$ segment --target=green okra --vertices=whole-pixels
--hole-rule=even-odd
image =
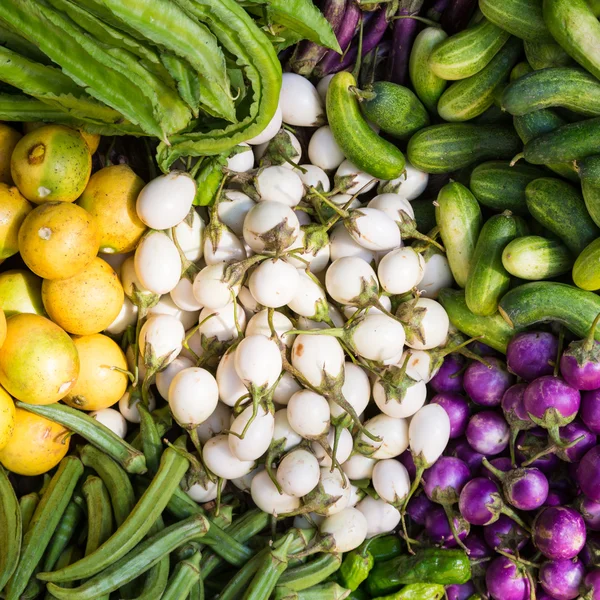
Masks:
[[[200,578],[200,571],[199,567],[201,556],[200,552],[196,551],[191,557],[181,561],[175,566],[173,573],[163,594],[160,600],[179,600],[187,597],[198,582]]]
[[[18,564],[23,535],[22,530],[22,513],[20,504],[16,496],[12,485],[5,470],[0,465],[0,530],[2,533],[2,550],[0,553],[0,590],[2,590],[13,574]]]
[[[69,546],[78,526],[84,515],[82,509],[76,501],[72,499],[67,506],[57,527],[53,534],[43,561],[42,571],[53,570],[58,564],[59,560],[65,549]]]
[[[19,504],[21,515],[21,524],[23,535],[25,534],[29,527],[32,518],[40,499],[39,494],[35,492],[22,496],[19,500]]]
[[[151,414],[143,404],[139,402],[138,409],[140,416],[140,429],[142,440],[142,446],[147,465],[150,471],[155,473],[159,466],[161,457],[163,450],[163,444],[156,424]]]
[[[89,476],[82,487],[82,492],[86,500],[87,510],[88,532],[85,551],[85,555],[88,556],[94,552],[110,537],[113,531],[113,517],[110,497],[106,487],[100,478],[95,476]]]
[[[291,568],[286,569],[277,583],[278,586],[282,586],[295,591],[306,589],[325,581],[328,577],[340,569],[342,563],[341,554],[336,554],[322,553],[313,560],[301,565]]]

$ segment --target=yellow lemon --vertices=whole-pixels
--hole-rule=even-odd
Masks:
[[[5,124],[0,124],[0,182],[11,185],[14,183],[11,175],[11,157],[15,147],[22,136],[19,132]]]
[[[25,218],[32,210],[32,206],[20,193],[17,187],[0,182],[0,259],[5,259],[17,253],[18,251],[18,232]]]
[[[91,154],[93,155],[96,151],[98,147],[102,137],[98,134],[89,133],[83,130],[79,129],[78,130],[80,134],[88,146]],[[23,129],[26,134],[36,130],[47,125],[48,124],[37,120],[37,122],[25,122],[23,125]]]
[[[31,313],[41,315],[45,315],[45,311],[42,303],[41,294],[42,279],[27,270],[11,270],[0,273],[0,308],[2,308],[7,318],[15,314],[26,313]]]
[[[0,308],[0,349],[2,346],[6,338],[7,330],[7,326],[6,319],[4,311]]]
[[[16,409],[13,401],[9,394],[4,389],[0,387],[0,450],[4,448],[8,443],[13,433],[15,424],[15,413]]]

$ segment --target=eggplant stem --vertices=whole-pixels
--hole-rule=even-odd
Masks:
[[[450,507],[445,504],[442,505],[447,517],[448,523],[455,541],[465,552],[468,555],[470,555],[470,550],[463,542],[460,538],[455,526],[454,521],[454,516],[451,511]]]

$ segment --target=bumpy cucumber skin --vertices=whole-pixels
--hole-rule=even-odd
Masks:
[[[512,128],[499,125],[478,125],[467,123],[445,123],[424,128],[412,136],[408,144],[407,153],[409,161],[417,168],[429,173],[449,173],[470,165],[478,160],[497,159],[510,159],[522,150],[522,142]]]
[[[600,227],[600,156],[591,156],[580,161],[577,165],[581,182],[582,191],[587,210],[593,221]]]
[[[517,81],[516,80],[533,71],[532,67],[526,61],[522,61],[517,64],[512,70],[510,74],[509,82]]]
[[[446,80],[435,75],[429,65],[429,57],[434,48],[445,40],[448,36],[440,27],[428,27],[419,33],[415,39],[411,52],[409,63],[409,75],[415,92],[421,101],[430,112],[435,112],[438,101],[444,90],[447,84]]]
[[[368,91],[376,95],[370,99],[365,99],[360,102],[360,107],[365,117],[377,125],[385,132],[394,137],[401,139],[406,139],[419,130],[430,123],[429,115],[425,107],[416,95],[409,89],[391,82],[375,82]]]
[[[553,41],[536,42],[532,41],[525,41],[524,44],[525,55],[530,66],[535,70],[554,67],[563,67],[573,65],[574,63],[570,56],[566,53],[562,47]]]
[[[535,179],[542,177],[546,174],[543,170],[524,163],[518,163],[513,166],[507,161],[490,161],[479,164],[472,172],[469,187],[479,202],[487,207],[497,211],[509,210],[516,214],[529,215],[526,203],[525,189],[528,184]]]
[[[587,212],[583,198],[575,187],[561,180],[554,178],[539,178],[528,184],[526,190],[527,206],[534,219],[560,238],[576,257],[591,241],[600,236],[600,229],[596,226]]]
[[[452,36],[440,44],[432,51],[429,61],[430,68],[438,77],[448,80],[457,80],[469,77],[478,72],[486,66],[509,38],[510,34],[486,19],[483,19],[475,25]]]
[[[529,41],[552,41],[552,36],[544,21],[542,11],[542,0],[479,0],[479,8],[487,19],[517,37]]]
[[[543,0],[543,14],[546,25],[554,38],[563,48],[566,52],[595,77],[600,78],[600,24],[594,13],[585,0]]]
[[[510,242],[505,248],[502,255],[502,262],[504,267],[511,275],[525,280],[536,281],[553,278],[569,271],[573,265],[573,258],[567,247],[559,241],[533,235],[519,237]]]
[[[440,229],[440,234],[446,250],[446,254],[454,279],[460,287],[465,287],[482,224],[482,216],[478,202],[468,188],[457,182],[452,182],[443,187],[439,192],[436,204],[436,221]]]
[[[404,169],[405,161],[403,154],[392,144],[381,138],[371,129],[361,113],[357,96],[349,89],[356,86],[356,81],[352,74],[347,72],[340,72],[335,75],[331,81],[327,92],[326,103],[326,111],[331,129],[336,140],[346,157],[359,168],[378,179],[390,180],[399,176]]]
[[[570,67],[553,67],[529,73],[508,85],[504,91],[502,99],[502,105],[505,110],[514,116],[521,116],[541,109],[553,107],[561,107],[572,110],[582,115],[592,117],[600,115],[600,81],[582,69]]]
[[[595,291],[600,289],[600,239],[597,239],[592,242],[580,253],[575,262],[572,273],[573,281],[578,287],[584,290]]]
[[[482,114],[493,104],[495,90],[508,76],[512,68],[518,60],[522,51],[522,42],[516,38],[510,38],[488,64],[476,74],[466,79],[453,83],[440,97],[437,108],[439,114],[442,119],[452,122],[470,120]]]

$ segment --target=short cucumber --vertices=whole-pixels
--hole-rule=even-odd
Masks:
[[[502,255],[502,263],[505,269],[512,275],[521,279],[534,281],[553,278],[569,271],[573,265],[573,256],[567,247],[559,241],[538,236],[532,235],[515,238],[505,248]]]
[[[510,82],[514,81],[529,73],[533,71],[532,67],[530,66],[528,62],[524,61],[518,63],[511,71],[509,79]]]
[[[522,150],[522,142],[511,127],[496,125],[478,125],[466,123],[446,123],[427,127],[416,133],[409,141],[407,151],[408,159],[415,167],[429,173],[449,173],[478,161],[490,159],[509,159]]]
[[[600,81],[582,69],[569,67],[554,67],[532,72],[509,84],[504,91],[502,102],[503,108],[511,114],[519,116],[545,108],[556,107],[563,107],[583,115],[592,117],[600,115]]]
[[[576,188],[568,183],[555,178],[541,178],[533,181],[526,187],[526,196],[528,209],[533,218],[560,238],[573,254],[577,255],[592,241],[600,235],[600,230],[595,224],[587,212],[583,198]]]
[[[414,218],[416,222],[418,231],[425,234],[427,233],[436,226],[436,222],[434,201],[430,199],[419,198],[411,202],[411,206],[414,212]]]
[[[494,103],[484,112],[470,121],[472,122],[470,123],[483,125],[498,124],[511,125],[511,116]]]
[[[552,37],[543,19],[541,0],[479,0],[479,7],[487,19],[513,35],[524,40],[537,41],[551,41]]]
[[[524,46],[526,58],[530,66],[535,70],[554,67],[563,67],[573,65],[574,63],[570,56],[564,51],[562,47],[553,41],[545,41],[541,42],[529,41],[525,41]]]
[[[465,287],[480,231],[482,220],[481,210],[477,201],[469,189],[457,182],[451,182],[442,188],[438,195],[436,205],[436,220],[440,230],[440,234],[446,250],[446,254],[454,279],[460,287]]]
[[[437,76],[431,69],[429,65],[429,57],[434,48],[442,42],[449,36],[439,27],[427,27],[416,36],[410,55],[409,66],[409,75],[415,92],[421,101],[430,112],[435,112],[437,103],[447,84],[446,80]]]
[[[578,256],[574,264],[572,273],[573,281],[578,287],[585,290],[594,291],[600,289],[600,239],[596,239],[587,246]]]
[[[429,59],[430,68],[438,77],[448,80],[457,80],[469,77],[478,72],[486,66],[509,38],[510,34],[484,18],[476,24],[450,37],[438,45],[432,52]]]
[[[600,312],[600,298],[597,294],[566,284],[554,282],[531,282],[512,289],[501,300],[499,310],[506,322],[516,329],[526,328],[539,323],[550,322],[558,322],[565,326],[578,337],[585,337],[596,317]],[[595,332],[595,339],[600,341],[600,325]]]
[[[377,178],[388,180],[398,177],[404,169],[405,161],[403,154],[394,145],[378,136],[369,126],[360,111],[358,99],[351,89],[356,87],[356,81],[352,74],[347,72],[339,72],[332,78],[327,92],[326,103],[326,109],[330,127],[336,140],[345,156],[362,170]]]
[[[586,206],[588,212],[594,222],[600,227],[600,156],[591,156],[578,162],[577,166],[581,182],[582,193]]]
[[[425,107],[416,95],[406,87],[390,82],[381,81],[375,83],[363,91],[356,91],[362,112],[367,119],[380,127],[383,132],[400,139],[406,139],[414,133],[430,123],[429,115]]]
[[[472,172],[469,187],[480,203],[496,211],[509,210],[516,214],[527,215],[528,211],[526,203],[525,188],[530,182],[545,175],[543,170],[521,162],[511,166],[508,161],[490,161],[479,164]]]
[[[492,216],[484,225],[480,233],[473,256],[465,290],[465,299],[469,310],[478,316],[492,316],[497,310],[499,300],[509,288],[510,276],[502,264],[502,253],[507,244],[518,235],[517,223],[515,218],[509,210],[499,215]]]
[[[481,71],[470,77],[454,83],[440,96],[437,108],[439,116],[446,121],[465,121],[480,115],[492,105],[494,100],[494,91],[508,76],[512,68],[516,63],[521,55],[522,49],[522,42],[517,38],[510,38],[488,64]]]
[[[565,51],[594,76],[600,78],[600,24],[593,11],[585,0],[543,0],[543,13],[545,22],[554,39],[562,46]]]

